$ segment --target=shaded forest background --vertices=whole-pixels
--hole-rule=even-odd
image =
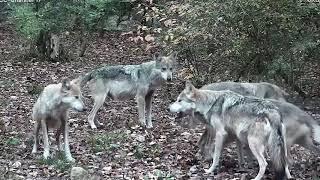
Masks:
[[[280,2],[273,0],[246,0],[228,1],[210,0],[206,1],[196,0],[171,1],[157,0],[78,0],[71,1],[59,0],[57,1],[36,1],[32,3],[0,3],[1,13],[1,21],[9,20],[25,41],[21,46],[24,50],[23,56],[26,61],[35,58],[40,61],[63,61],[75,59],[84,56],[88,44],[88,40],[93,33],[97,33],[102,37],[107,33],[116,31],[138,44],[143,44],[146,52],[151,53],[155,51],[178,51],[183,68],[179,75],[185,78],[191,78],[200,85],[206,82],[213,82],[226,80],[255,82],[260,81],[269,81],[283,84],[296,92],[304,98],[309,97],[319,96],[320,74],[319,46],[320,16],[319,4],[306,1],[285,0]],[[64,42],[72,37],[73,42],[68,44]]]
[[[102,179],[214,179],[218,180],[252,178],[257,174],[257,164],[242,171],[237,165],[236,149],[234,144],[225,148],[218,174],[204,175],[203,169],[208,167],[211,162],[206,162],[195,155],[198,150],[197,143],[204,127],[177,121],[165,109],[184,87],[183,80],[190,79],[199,86],[211,82],[228,81],[254,82],[265,81],[275,83],[290,93],[289,101],[302,108],[319,122],[320,116],[320,74],[319,45],[320,5],[316,3],[290,0],[134,0],[54,0],[56,1],[14,2],[0,2],[0,158],[0,179],[69,179],[71,166],[80,166]],[[145,130],[136,126],[138,116],[134,101],[120,102],[107,100],[97,117],[106,125],[94,131],[89,129],[87,121],[87,113],[77,113],[71,112],[69,121],[71,152],[77,163],[68,163],[57,150],[52,138],[52,158],[46,162],[42,158],[42,145],[38,154],[31,156],[33,121],[31,117],[32,107],[44,87],[49,84],[60,82],[63,77],[75,78],[98,67],[114,64],[136,64],[150,60],[154,52],[168,53],[178,51],[177,70],[174,75],[173,86],[164,87],[155,93],[153,115],[155,129]],[[320,179],[320,160],[318,156],[302,148],[295,146],[292,150],[294,163],[290,169],[295,179]],[[90,109],[93,103],[85,88],[83,93],[86,106]],[[273,171],[268,167],[265,178],[270,180],[273,176]]]

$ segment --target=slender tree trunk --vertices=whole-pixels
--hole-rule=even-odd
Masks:
[[[87,41],[86,34],[83,29],[82,31],[81,29],[80,38],[80,44],[79,57],[83,57],[87,48],[87,43],[88,45]]]

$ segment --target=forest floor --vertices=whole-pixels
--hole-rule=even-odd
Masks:
[[[137,64],[151,59],[139,45],[133,43],[118,33],[106,34],[103,38],[92,36],[85,57],[66,62],[55,63],[33,59],[25,59],[20,56],[22,47],[19,37],[12,27],[7,25],[0,25],[0,113],[2,125],[0,131],[0,179],[69,179],[71,167],[76,166],[84,167],[91,173],[104,179],[216,179],[220,180],[233,179],[249,179],[254,177],[258,171],[257,163],[246,170],[240,170],[237,164],[237,158],[234,144],[225,148],[221,159],[218,174],[205,175],[204,170],[212,162],[206,162],[195,155],[198,150],[197,142],[204,128],[200,125],[187,127],[178,122],[165,110],[172,99],[176,97],[183,86],[181,81],[176,80],[173,86],[164,87],[156,92],[154,100],[153,118],[154,128],[146,130],[138,127],[136,104],[134,100],[128,101],[106,101],[104,106],[98,113],[98,117],[104,126],[96,130],[90,130],[87,120],[88,112],[79,113],[71,112],[69,122],[70,126],[71,152],[76,161],[73,165],[65,161],[61,153],[57,153],[57,149],[52,132],[50,133],[51,151],[51,159],[46,161],[42,160],[42,145],[36,155],[31,155],[32,145],[32,134],[34,123],[31,118],[32,108],[42,88],[51,83],[57,83],[64,77],[74,78],[104,64]],[[294,165],[290,168],[293,176],[297,179],[320,179],[320,158],[306,150],[296,146],[292,150],[294,161]],[[320,117],[319,105],[310,102],[309,109],[311,115],[319,122]],[[88,95],[87,91],[84,91],[85,103],[90,110],[92,106],[92,101]],[[272,179],[273,173],[271,165],[269,165],[264,179]]]

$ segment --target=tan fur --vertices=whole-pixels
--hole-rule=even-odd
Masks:
[[[63,133],[64,137],[64,147],[66,158],[70,161],[74,161],[71,155],[69,146],[68,129],[68,109],[72,108],[78,111],[84,111],[84,106],[81,97],[80,83],[79,79],[76,79],[70,82],[65,80],[61,83],[57,84],[51,84],[44,88],[33,108],[33,113],[32,115],[35,122],[34,139],[34,144],[33,148],[32,153],[36,153],[38,148],[38,144],[39,142],[38,137],[40,128],[42,129],[44,146],[44,158],[46,159],[50,156],[49,147],[48,128],[53,128],[57,130],[56,135],[56,140],[58,145],[58,149],[61,151],[62,147],[60,134]]]

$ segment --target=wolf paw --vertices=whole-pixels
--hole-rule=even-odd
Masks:
[[[149,124],[145,127],[148,129],[154,128],[153,127],[153,125],[151,124]]]
[[[205,174],[209,174],[213,172],[213,170],[209,169],[205,169],[204,172],[205,170]]]
[[[51,154],[47,151],[45,151],[43,155],[43,156],[45,160],[49,159],[50,155]]]
[[[146,127],[147,125],[145,121],[143,120],[139,120],[140,124],[142,127]]]
[[[203,170],[205,171],[205,174],[216,174],[214,175],[218,174],[218,168],[212,167],[211,167],[208,169]]]
[[[90,124],[91,129],[97,129],[97,126],[94,124]]]
[[[103,126],[104,124],[100,122],[97,121],[98,126]]]
[[[38,153],[37,152],[37,148],[33,148],[31,153],[34,154]]]
[[[75,159],[70,156],[68,156],[66,157],[67,161],[72,162],[74,163],[75,161]]]

